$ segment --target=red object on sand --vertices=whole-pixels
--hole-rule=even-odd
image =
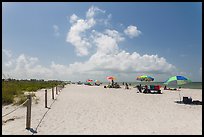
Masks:
[[[156,85],[154,86],[155,90],[160,90],[160,85]]]

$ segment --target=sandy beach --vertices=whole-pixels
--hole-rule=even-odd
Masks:
[[[13,113],[2,118],[2,135],[17,135],[21,134],[26,135],[59,135],[82,134],[80,135],[89,134],[105,134],[116,135],[114,134],[155,135],[197,135],[202,135],[202,105],[188,105],[175,103],[175,101],[179,101],[179,91],[174,91],[162,90],[162,94],[151,94],[137,93],[137,89],[132,87],[129,91],[123,88],[117,89],[106,89],[102,86],[73,85],[66,85],[59,94],[55,96],[56,100],[52,100],[51,93],[51,89],[48,90],[48,108],[45,108],[44,101],[44,90],[40,90],[36,92],[37,99],[38,99],[37,103],[33,99],[31,114],[31,129],[26,131],[25,127],[26,107],[21,107]],[[184,96],[192,97],[193,100],[198,100],[202,101],[202,89],[181,89],[180,93],[182,98]],[[16,106],[10,105],[2,106],[2,116],[7,113],[13,110]]]

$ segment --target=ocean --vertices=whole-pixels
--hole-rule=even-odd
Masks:
[[[192,82],[190,83],[178,86],[179,87],[183,88],[196,89],[202,89],[202,82]],[[124,82],[127,83],[131,84],[131,86],[135,86],[140,84],[143,85],[155,85],[166,86],[162,83],[164,82]],[[104,84],[102,85],[106,85],[110,82],[101,82]],[[118,82],[116,81],[119,85],[123,85],[122,82]],[[167,85],[167,87],[174,88],[176,87],[172,87]]]

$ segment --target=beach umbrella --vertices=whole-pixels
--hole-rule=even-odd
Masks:
[[[100,81],[98,80],[94,80],[95,83],[100,83]]]
[[[93,80],[91,79],[87,79],[86,81],[88,85],[92,85],[93,84]]]
[[[111,81],[117,79],[113,76],[109,76],[105,78],[109,81]]]
[[[154,81],[154,78],[150,76],[146,75],[143,75],[136,77],[136,80],[145,81]]]
[[[183,76],[174,76],[172,77],[171,77],[163,83],[166,85],[170,85],[174,86],[186,84],[192,81],[190,79]]]
[[[87,80],[85,81],[87,82],[93,82],[93,80],[89,79]]]
[[[178,87],[176,86],[181,85],[186,84],[191,82],[191,80],[190,79],[183,76],[175,76],[171,77],[163,83],[166,85],[173,86],[174,86]],[[179,91],[179,92],[180,102],[181,100],[180,93],[180,89]]]
[[[100,85],[100,81],[98,80],[94,80],[94,83],[98,85]]]

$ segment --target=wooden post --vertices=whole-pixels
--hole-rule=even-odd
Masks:
[[[58,94],[57,87],[56,85],[56,94]]]
[[[54,87],[52,87],[52,98],[54,101]]]
[[[27,104],[27,109],[26,122],[26,129],[30,129],[31,125],[31,108],[32,100],[31,95],[28,95],[27,98],[28,99]]]
[[[45,88],[45,108],[47,108],[47,90]]]

